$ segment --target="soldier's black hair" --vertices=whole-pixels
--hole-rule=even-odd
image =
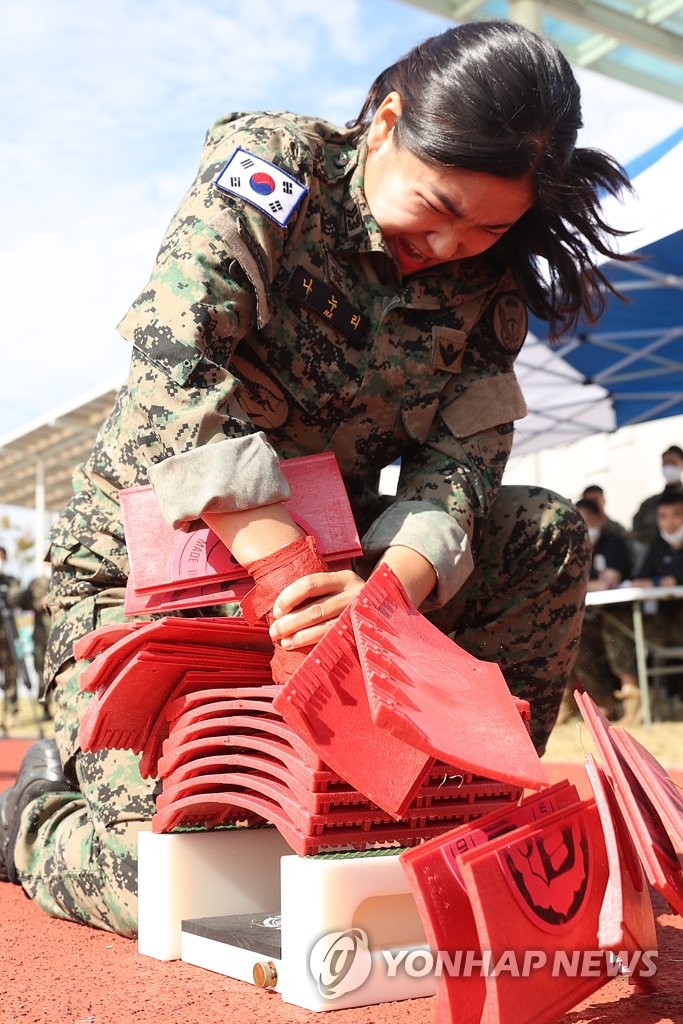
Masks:
[[[577,133],[582,124],[580,90],[568,61],[552,43],[518,24],[502,21],[463,23],[425,41],[375,78],[359,116],[347,125],[361,134],[383,99],[394,90],[402,97],[402,113],[394,128],[394,142],[425,162],[483,172],[512,180],[532,176],[536,200],[532,208],[491,248],[505,258],[516,276],[520,292],[532,312],[549,323],[551,338],[576,325],[580,313],[590,322],[603,313],[608,291],[618,294],[596,264],[596,252],[609,258],[632,259],[613,250],[613,238],[626,233],[609,227],[602,218],[599,206],[601,193],[617,194],[631,187],[627,173],[616,160],[599,150],[576,147]]]

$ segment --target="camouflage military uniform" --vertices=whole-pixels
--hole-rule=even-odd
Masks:
[[[15,856],[26,891],[50,912],[131,934],[135,929],[135,838],[151,816],[153,784],[140,781],[135,758],[119,752],[84,755],[78,752],[78,716],[89,700],[78,688],[79,667],[70,660],[74,640],[98,625],[119,619],[128,566],[118,499],[118,489],[152,482],[167,520],[181,526],[207,512],[254,507],[288,497],[278,459],[331,450],[336,454],[361,531],[366,558],[374,562],[391,543],[421,551],[436,569],[439,585],[425,612],[473,652],[499,662],[513,691],[532,699],[536,743],[545,744],[574,657],[579,632],[588,560],[586,533],[579,513],[556,495],[540,489],[499,487],[512,441],[512,422],[526,411],[512,368],[526,333],[526,315],[509,274],[494,253],[430,270],[403,281],[363,197],[364,148],[348,132],[311,119],[281,113],[231,116],[215,125],[208,136],[197,179],[177,211],[162,245],[150,280],[119,328],[134,345],[130,373],[89,461],[75,473],[75,496],[52,531],[53,623],[45,674],[54,680],[56,734],[63,759],[81,792],[41,798],[27,809]],[[269,161],[264,180],[290,174],[293,189],[307,189],[286,228],[269,217],[267,200],[220,193],[211,182],[237,147],[243,148],[230,183],[243,190],[254,161]],[[402,458],[397,501],[377,516],[375,507],[380,469]]]

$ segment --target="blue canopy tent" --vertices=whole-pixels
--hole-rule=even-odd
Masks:
[[[636,192],[619,202],[608,196],[603,206],[608,222],[633,233],[621,239],[621,251],[637,253],[643,258],[631,263],[607,262],[603,268],[606,275],[630,300],[625,304],[611,296],[604,314],[595,325],[581,324],[569,340],[552,349],[544,338],[544,325],[536,320],[516,365],[529,410],[529,416],[517,424],[513,456],[570,442],[592,433],[613,431],[620,427],[683,413],[683,141],[683,127],[627,167]]]

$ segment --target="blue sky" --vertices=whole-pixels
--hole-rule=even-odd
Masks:
[[[0,48],[0,85],[3,99],[0,138],[0,333],[3,359],[0,374],[0,440],[57,407],[76,402],[84,393],[104,390],[124,378],[129,352],[114,327],[146,280],[165,225],[194,174],[205,130],[213,120],[232,110],[288,108],[342,122],[355,115],[374,76],[423,37],[450,24],[398,0],[168,0],[116,0],[103,6],[79,0],[5,0]],[[581,72],[585,123],[582,144],[601,146],[626,162],[683,123],[683,106],[593,74]]]

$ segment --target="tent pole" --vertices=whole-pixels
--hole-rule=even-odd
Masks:
[[[35,487],[35,522],[34,531],[35,537],[34,568],[36,577],[43,575],[43,564],[45,541],[45,525],[46,517],[44,460],[39,458],[36,462]]]

